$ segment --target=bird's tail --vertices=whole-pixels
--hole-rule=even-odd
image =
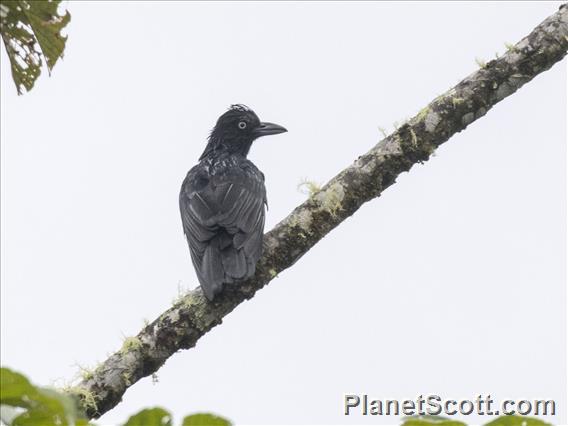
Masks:
[[[234,248],[232,235],[225,231],[221,231],[212,239],[206,249],[202,260],[201,271],[199,278],[204,292],[207,298],[211,300],[221,291],[224,283],[231,283],[242,280],[249,277],[249,272],[250,266],[247,261],[244,248]]]
[[[224,272],[221,259],[221,254],[219,248],[211,244],[206,249],[202,260],[202,264],[198,276],[203,291],[208,300],[212,300],[222,289],[224,277]]]

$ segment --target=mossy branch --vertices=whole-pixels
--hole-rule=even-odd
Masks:
[[[358,210],[362,204],[377,197],[396,180],[398,175],[409,170],[415,164],[427,161],[437,147],[484,115],[496,104],[513,93],[540,73],[546,71],[566,55],[568,47],[568,8],[565,3],[558,11],[540,24],[527,36],[497,59],[490,61],[444,94],[438,97],[416,115],[337,175],[264,236],[265,250],[254,277],[238,286],[230,286],[212,303],[208,302],[198,288],[179,299],[173,306],[144,328],[135,338],[131,338],[92,373],[75,387],[75,395],[81,395],[78,389],[93,399],[84,404],[90,417],[98,417],[118,404],[127,388],[142,378],[153,374],[177,351],[195,346],[200,337],[222,322],[223,318],[242,302],[252,297],[278,274],[291,266],[329,232]]]

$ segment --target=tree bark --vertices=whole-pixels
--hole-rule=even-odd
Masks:
[[[410,169],[414,164],[425,162],[436,148],[485,114],[497,103],[513,93],[540,73],[547,70],[566,55],[568,48],[568,4],[563,4],[559,11],[546,19],[527,36],[497,59],[490,61],[451,89],[431,102],[419,113],[356,160],[295,209],[283,220],[264,236],[264,254],[258,264],[255,276],[239,285],[230,286],[212,303],[207,301],[199,288],[188,293],[134,337],[127,339],[122,349],[112,355],[68,392],[76,396],[90,418],[98,417],[117,405],[128,388],[142,378],[155,372],[177,351],[195,346],[200,337],[222,322],[223,318],[242,302],[251,298],[280,272],[290,267],[329,232],[358,210],[362,204],[378,196],[395,181],[398,175]]]

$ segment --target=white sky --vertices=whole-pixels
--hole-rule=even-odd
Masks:
[[[10,76],[4,50],[1,54],[2,160],[2,364],[24,372],[37,384],[63,384],[77,374],[77,364],[92,366],[120,347],[123,337],[136,334],[144,323],[169,307],[179,290],[197,286],[180,222],[177,199],[180,183],[202,151],[210,128],[230,103],[246,103],[263,119],[285,125],[290,133],[259,140],[249,156],[266,175],[269,203],[268,230],[306,197],[295,188],[304,177],[323,183],[380,140],[379,126],[389,130],[476,69],[475,58],[491,59],[557,10],[560,3],[298,3],[68,2],[72,18],[64,61],[56,65],[51,79],[44,73],[30,93],[17,97]],[[118,407],[101,418],[99,424],[116,424],[141,408],[158,405],[173,411],[176,419],[195,411],[213,411],[241,424],[369,424],[398,423],[398,417],[343,416],[343,393],[366,393],[374,399],[407,398],[434,393],[446,398],[473,398],[482,393],[495,398],[556,399],[559,416],[545,419],[555,424],[566,423],[566,64],[564,60],[496,107],[437,151],[435,158],[405,174],[379,198],[366,205],[248,303],[241,305],[191,350],[178,353],[159,371],[159,384],[146,379],[131,387]],[[467,423],[487,423],[487,417],[469,417]]]

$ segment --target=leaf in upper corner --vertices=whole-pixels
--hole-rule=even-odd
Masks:
[[[62,0],[37,1],[29,0],[4,0],[0,5],[0,32],[10,61],[13,79],[19,94],[31,90],[40,74],[44,58],[50,72],[58,59],[62,57],[67,37],[61,36],[61,30],[70,22],[70,14],[59,15],[57,10]]]
[[[186,416],[183,420],[182,426],[231,426],[231,423],[227,420],[221,417],[206,413],[198,413],[192,415]]]
[[[432,415],[419,415],[415,416],[410,416],[403,418],[403,422],[401,426],[466,426],[466,424],[462,422],[455,420],[450,419],[445,417]]]
[[[507,416],[502,416],[490,422],[485,424],[485,426],[550,426],[552,425],[536,418],[527,417],[523,416],[515,415],[505,415]]]
[[[42,52],[46,60],[48,68],[51,71],[58,59],[62,57],[64,50],[67,37],[63,37],[61,34],[62,29],[70,22],[70,15],[68,11],[63,15],[59,15],[57,10],[61,0],[56,1],[52,0],[50,1],[30,1],[26,2],[22,1],[22,3],[27,3],[28,7],[23,9],[33,30]]]
[[[124,426],[172,426],[171,414],[164,409],[159,407],[149,409],[145,409],[134,415],[130,417]]]

